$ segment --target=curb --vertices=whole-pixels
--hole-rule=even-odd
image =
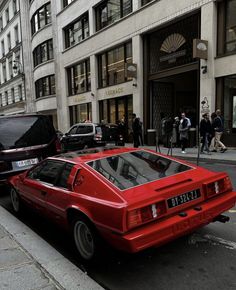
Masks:
[[[20,221],[1,206],[0,207],[0,223],[3,228],[9,233],[9,237],[15,241],[22,249],[25,252],[33,259],[43,273],[45,273],[53,280],[56,285],[62,289],[79,290],[101,290],[105,288],[103,288],[85,273],[82,271],[63,256],[55,249],[23,223]]]

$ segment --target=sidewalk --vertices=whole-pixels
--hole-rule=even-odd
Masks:
[[[1,280],[0,289],[3,290],[54,290],[58,289],[81,290],[99,290],[104,289],[100,286],[83,272],[65,258],[45,241],[2,207],[0,205],[0,282]]]
[[[212,152],[211,151],[210,155],[206,154],[200,154],[199,157],[199,164],[201,161],[206,162],[217,162],[221,163],[234,164],[236,165],[236,148],[228,148],[226,152],[224,153],[216,152],[218,153]],[[175,157],[186,160],[195,161],[197,161],[198,153],[198,148],[193,147],[195,148],[186,148],[186,154],[181,153],[181,148],[172,148],[172,156]],[[160,147],[160,152],[167,155],[169,150],[169,155],[171,155],[171,153],[169,149],[165,147],[161,146]],[[156,146],[141,146],[138,148],[146,148],[151,149],[156,151]],[[125,144],[126,147],[133,147],[133,144],[129,143]],[[159,148],[157,148],[158,153],[159,152]]]

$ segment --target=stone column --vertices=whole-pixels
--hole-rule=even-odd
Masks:
[[[214,75],[215,73],[215,61],[217,42],[216,44],[217,34],[217,8],[215,2],[210,2],[210,3],[203,5],[201,9],[201,39],[208,41],[208,60],[200,60],[200,118],[202,113],[209,110],[210,115],[215,109],[216,92],[215,79]],[[203,73],[202,66],[207,66],[207,72]],[[204,100],[205,104],[201,104]]]
[[[99,106],[97,96],[97,86],[98,82],[97,75],[97,64],[96,57],[97,56],[94,55],[90,56],[90,63],[91,81],[91,89],[92,107],[92,121],[96,123],[97,122],[99,122]]]
[[[137,79],[133,79],[133,111],[143,122],[143,44],[142,37],[139,35],[132,37],[133,63],[137,63]]]

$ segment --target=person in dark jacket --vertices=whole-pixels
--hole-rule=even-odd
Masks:
[[[209,149],[209,142],[212,129],[212,127],[211,123],[209,119],[209,115],[210,114],[206,113],[201,116],[203,117],[200,123],[200,135],[202,144],[201,149],[201,153],[205,152],[204,151],[204,150],[208,153],[206,154],[210,154]]]
[[[138,148],[140,144],[139,140],[140,128],[140,123],[139,118],[137,118],[135,113],[133,113],[132,116],[133,121],[132,124],[133,137],[134,147],[137,148]]]
[[[223,153],[227,150],[226,146],[221,142],[221,138],[223,134],[224,128],[224,121],[222,115],[221,117],[221,112],[218,108],[218,110],[216,110],[216,116],[213,121],[212,126],[214,130],[215,134],[215,145],[213,150],[211,151],[213,152],[217,152],[218,148],[218,147],[222,147],[221,148],[220,152]]]

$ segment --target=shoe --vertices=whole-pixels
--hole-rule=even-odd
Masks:
[[[181,153],[185,154],[186,152],[185,151],[181,151]]]
[[[217,150],[213,149],[215,150],[211,150],[211,152],[217,152]]]
[[[219,152],[223,153],[228,150],[226,149],[228,148],[225,148],[223,149]]]

